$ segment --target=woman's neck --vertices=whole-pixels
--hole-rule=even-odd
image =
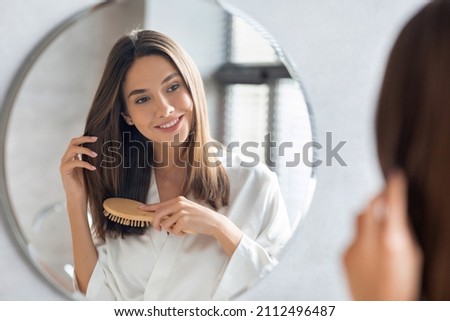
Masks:
[[[158,190],[160,201],[165,201],[173,198],[182,195],[182,186],[184,185],[186,173],[186,165],[184,161],[186,154],[181,151],[184,149],[177,146],[171,146],[167,143],[165,144],[154,144],[153,148],[154,160],[155,177],[158,188]]]
[[[173,146],[169,143],[153,143],[153,153],[154,167],[158,169],[170,169],[176,166],[179,167],[186,167],[185,160],[185,154],[183,151],[187,148],[180,146]]]

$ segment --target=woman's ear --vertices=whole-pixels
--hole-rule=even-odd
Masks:
[[[129,117],[126,113],[122,112],[121,115],[124,119],[127,124],[131,126],[134,125],[134,124],[130,116]]]

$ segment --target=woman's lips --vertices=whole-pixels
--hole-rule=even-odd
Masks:
[[[158,126],[156,126],[156,128],[166,133],[170,133],[175,131],[180,127],[183,120],[183,116],[185,115],[181,115],[181,116],[177,118]]]

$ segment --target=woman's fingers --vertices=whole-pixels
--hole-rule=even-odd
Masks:
[[[179,212],[168,217],[163,219],[161,222],[161,225],[163,229],[173,234],[178,236],[182,236],[186,234],[197,234],[189,229],[190,219],[189,214],[186,210],[186,212]]]
[[[161,220],[160,226],[165,230],[171,232],[172,232],[172,228],[178,221],[181,215],[179,214],[181,213],[175,213],[174,215],[168,216]]]
[[[178,197],[173,198],[163,202],[153,204],[149,204],[145,205],[139,207],[140,210],[152,212],[158,211],[158,210],[166,208],[169,206],[179,203],[184,203],[182,202],[186,201],[186,198],[182,196],[178,196]]]
[[[389,228],[396,228],[408,226],[407,207],[407,184],[406,179],[401,172],[395,172],[388,178],[387,185],[385,190],[388,209],[389,214],[386,220],[386,226]]]
[[[181,211],[183,205],[178,203],[169,203],[164,206],[160,206],[158,210],[156,210],[154,216],[153,225],[157,230],[161,230],[161,222],[168,219],[168,217],[172,216],[177,213]]]
[[[72,139],[62,159],[62,162],[65,162],[70,161],[74,159],[80,154],[87,155],[87,156],[96,157],[96,153],[89,149],[80,145],[88,143],[92,143],[96,141],[98,137],[85,136],[81,136],[83,137],[79,137]]]
[[[383,193],[373,198],[362,212],[358,216],[356,222],[356,233],[355,238],[358,239],[370,237],[377,237],[377,233],[379,232],[379,224],[384,216],[385,207],[385,203]]]
[[[389,176],[386,185],[385,192],[384,190],[387,205],[386,218],[382,227],[382,237],[385,248],[391,252],[398,250],[398,249],[412,247],[415,242],[410,226],[410,223],[408,218],[407,197],[407,184],[406,179],[401,172],[395,172]]]
[[[97,153],[85,147],[79,146],[73,146],[64,156],[63,161],[67,162],[68,161],[74,161],[72,160],[80,159],[79,155],[85,155],[94,158],[97,156]]]
[[[97,141],[98,137],[94,136],[80,136],[82,137],[73,138],[70,143],[70,145],[80,145],[86,143],[94,142]]]
[[[84,155],[95,158],[97,155],[95,152],[83,146],[80,146],[81,144],[92,143],[96,141],[98,137],[83,136],[72,139],[66,151],[61,160],[60,170],[62,174],[69,174],[76,168],[84,168],[91,171],[96,169],[93,165],[88,162],[81,159],[80,155]]]
[[[154,218],[152,223],[153,227],[157,230],[161,230],[161,221],[167,217],[172,215],[175,213],[180,211],[186,204],[186,197],[179,196],[163,202],[155,204],[149,204],[139,207],[140,210],[150,212],[154,212]]]
[[[171,233],[176,235],[178,236],[182,236],[186,234],[195,234],[194,232],[188,231],[184,231],[182,224],[175,224],[175,225],[171,227]]]
[[[84,168],[91,171],[96,170],[96,167],[89,163],[88,162],[77,159],[74,160],[70,162],[67,162],[61,165],[61,171],[62,173],[66,173],[71,171],[76,168]]]
[[[154,218],[152,224],[155,229],[159,231],[163,229],[175,235],[183,235],[187,233],[194,234],[191,224],[197,224],[193,222],[200,216],[205,215],[201,205],[199,209],[198,205],[188,200],[184,196],[180,196],[158,204],[150,204],[139,207],[140,210],[149,211],[154,211]],[[207,224],[206,219],[201,219],[201,222]]]
[[[165,230],[174,229],[178,226],[179,227],[179,231],[181,231],[182,227],[184,227],[189,224],[190,220],[190,216],[192,213],[188,210],[183,210],[183,209],[177,212],[176,212],[169,216],[167,216],[161,221],[161,225]]]

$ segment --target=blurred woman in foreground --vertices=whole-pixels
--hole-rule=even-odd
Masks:
[[[378,153],[381,167],[387,182],[383,191],[371,201],[358,218],[356,237],[344,255],[344,262],[351,291],[355,300],[450,300],[450,9],[450,1],[433,1],[427,5],[407,23],[398,38],[390,56],[378,104],[376,123]]]

